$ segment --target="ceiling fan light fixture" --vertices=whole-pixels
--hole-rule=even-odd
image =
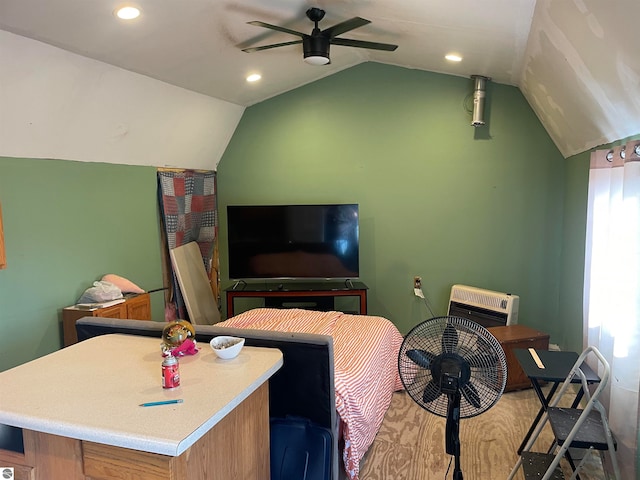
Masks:
[[[317,36],[305,36],[303,39],[303,43],[304,61],[309,64],[319,66],[330,63],[329,50],[329,40],[327,37]]]
[[[130,5],[126,5],[119,8],[114,11],[115,15],[119,18],[125,20],[132,20],[140,16],[140,9],[136,7]]]
[[[312,55],[306,56],[305,54],[304,61],[309,64],[312,65],[320,66],[328,64],[330,60],[328,56],[318,55]]]

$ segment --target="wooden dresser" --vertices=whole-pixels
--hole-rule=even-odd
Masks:
[[[125,295],[125,302],[108,307],[91,310],[80,309],[74,306],[67,307],[63,309],[63,332],[64,346],[66,347],[77,342],[77,335],[75,327],[75,322],[79,319],[85,317],[99,317],[125,319],[151,320],[151,315],[150,296],[148,292],[143,294]]]
[[[531,387],[531,381],[524,373],[513,351],[515,349],[524,349],[533,348],[541,350],[548,350],[549,344],[549,335],[526,326],[521,325],[491,327],[487,329],[498,339],[505,353],[507,364],[507,382],[505,387],[505,391],[509,391]]]

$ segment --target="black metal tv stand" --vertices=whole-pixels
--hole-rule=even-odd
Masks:
[[[359,297],[359,314],[367,315],[367,292],[368,288],[363,282],[347,280],[345,281],[308,282],[256,283],[249,283],[242,281],[236,282],[233,286],[226,289],[227,309],[227,318],[234,316],[234,299],[239,298],[246,298],[251,297],[264,298],[266,307],[281,308],[299,307],[301,303],[312,303],[312,309],[325,310],[332,310],[335,297],[344,296],[352,296]]]

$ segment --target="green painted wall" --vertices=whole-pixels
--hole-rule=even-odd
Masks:
[[[422,275],[424,291],[437,314],[445,314],[451,284],[458,283],[514,293],[521,296],[520,322],[549,332],[554,342],[567,338],[558,316],[564,207],[565,162],[518,89],[488,82],[485,127],[475,129],[470,126],[469,99],[474,83],[467,79],[367,62],[251,107],[247,109],[217,169],[220,216],[220,248],[223,288],[229,284],[226,261],[226,204],[244,204],[351,202],[360,203],[361,233],[361,278],[369,287],[369,313],[388,317],[404,332],[430,316],[423,302],[412,294],[413,275]]]
[[[583,350],[583,298],[586,222],[587,210],[590,152],[586,152],[569,158],[565,161],[566,175],[564,199],[564,219],[562,241],[561,272],[559,313],[560,325],[558,342],[567,349],[579,352]]]
[[[486,109],[487,127],[470,128],[469,99],[473,83],[468,79],[369,63],[345,71],[248,108],[218,168],[222,281],[228,287],[226,256],[226,204],[358,202],[361,209],[361,277],[370,287],[369,312],[390,318],[404,332],[430,315],[423,302],[412,295],[412,276],[422,275],[424,290],[436,314],[444,314],[451,285],[458,282],[521,295],[520,322],[552,333],[552,342],[577,351],[582,348],[582,291],[589,151],[564,161],[517,88],[489,82]],[[13,333],[0,336],[0,371],[56,350],[61,344],[61,308],[75,302],[85,288],[105,273],[118,273],[148,289],[162,286],[156,200],[156,169],[151,167],[0,157],[0,199],[3,211],[8,268],[0,271],[0,327]],[[152,294],[153,318],[164,320],[162,293]]]
[[[586,223],[587,211],[589,170],[591,151],[587,151],[566,159],[565,164],[566,171],[564,189],[564,218],[562,240],[561,269],[559,315],[561,326],[559,332],[559,343],[567,349],[578,351],[583,350],[583,297]],[[632,136],[598,147],[599,150],[625,144],[629,141],[640,139],[640,134]]]
[[[62,344],[62,308],[75,303],[84,290],[106,273],[114,273],[126,277],[147,290],[162,287],[162,280],[156,200],[156,168],[66,161],[0,158],[0,200],[2,207],[7,263],[7,268],[0,272],[0,371],[7,369],[59,349]],[[152,317],[164,321],[163,293],[153,293],[152,298]]]

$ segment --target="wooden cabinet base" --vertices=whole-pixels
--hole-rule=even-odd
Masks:
[[[505,391],[511,391],[531,387],[531,381],[524,373],[513,351],[515,349],[524,349],[533,348],[541,350],[548,350],[549,344],[549,335],[526,326],[522,325],[512,325],[508,326],[491,327],[487,329],[498,339],[505,353],[507,364],[507,380]]]
[[[222,479],[262,480],[270,477],[269,454],[269,440],[268,383],[265,383],[226,416],[187,450],[177,457],[162,455],[67,438],[28,430],[24,430],[25,455],[0,450],[0,465],[15,467],[17,479],[42,480],[211,480]]]
[[[16,452],[0,449],[0,465],[3,467],[14,467],[14,480],[35,480],[34,467],[29,466],[24,454]]]
[[[63,342],[65,347],[77,342],[77,335],[75,323],[78,319],[86,317],[96,317],[145,320],[151,320],[151,313],[150,296],[148,292],[143,294],[126,296],[125,302],[109,307],[92,310],[84,310],[73,307],[74,306],[64,308],[62,312],[63,324]]]

